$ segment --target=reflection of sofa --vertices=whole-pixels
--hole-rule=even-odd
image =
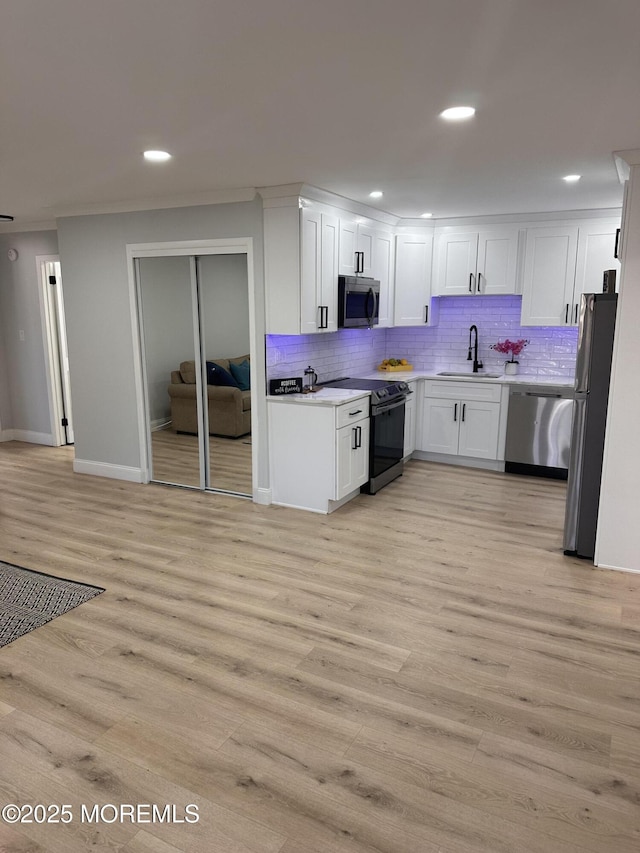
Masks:
[[[251,432],[251,390],[243,391],[236,387],[207,384],[209,433],[236,438]],[[179,370],[171,372],[171,383],[168,388],[171,404],[171,417],[173,431],[197,434],[196,384],[195,361],[181,362]],[[213,360],[228,372],[230,362],[238,365],[250,358],[247,354],[236,358],[228,359],[219,358]]]

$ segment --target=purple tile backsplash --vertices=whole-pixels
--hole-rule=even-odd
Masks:
[[[574,375],[577,343],[577,327],[520,327],[521,296],[480,296],[475,297],[440,297],[440,320],[436,327],[396,327],[388,329],[356,330],[341,330],[335,333],[319,335],[287,336],[268,335],[266,339],[267,377],[303,376],[304,369],[310,364],[318,374],[320,381],[346,375],[356,375],[371,372],[382,359],[388,357],[407,358],[415,369],[433,372],[444,370],[469,370],[467,356],[470,325],[476,323],[479,333],[479,356],[488,372],[502,372],[506,357],[488,348],[499,340],[525,338],[531,341],[519,358],[521,373],[540,376],[551,376],[571,379]]]

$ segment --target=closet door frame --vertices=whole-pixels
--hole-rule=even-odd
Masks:
[[[256,301],[253,250],[253,238],[249,237],[136,244],[126,244],[134,363],[134,377],[136,392],[136,413],[138,425],[139,449],[143,483],[149,483],[151,470],[149,422],[147,410],[145,387],[144,345],[137,293],[137,260],[141,258],[186,256],[190,257],[191,287],[189,297],[195,307],[196,278],[195,263],[196,256],[229,254],[246,254],[249,300],[250,358],[252,369],[251,395],[252,417],[252,481],[253,501],[265,504],[257,488],[259,464],[258,456],[261,439],[259,421],[257,415],[260,392],[264,396],[265,392],[256,374],[258,346],[256,326]],[[199,433],[200,479],[201,489],[205,489],[205,436],[200,428]],[[198,420],[201,425],[207,414],[202,409],[201,379],[198,383],[200,393],[197,393]],[[194,307],[194,328],[199,330],[197,312]]]

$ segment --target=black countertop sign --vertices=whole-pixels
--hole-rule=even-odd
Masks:
[[[270,395],[280,395],[294,393],[302,393],[302,377],[296,377],[292,378],[287,378],[273,379],[269,381],[269,391]]]

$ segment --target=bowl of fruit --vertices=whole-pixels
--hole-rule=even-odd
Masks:
[[[414,367],[405,359],[390,358],[388,359],[384,359],[378,367],[378,370],[383,371],[392,372],[411,371]]]

